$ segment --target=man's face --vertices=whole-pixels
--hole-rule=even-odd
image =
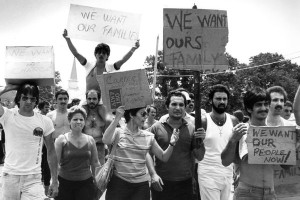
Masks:
[[[157,113],[156,114],[156,109],[155,109],[152,107],[150,107],[150,111],[148,115],[150,115],[148,116],[154,118],[155,117]]]
[[[172,118],[176,119],[180,119],[184,116],[185,112],[185,108],[184,99],[182,96],[172,96],[170,100],[170,105],[169,103],[168,109],[169,117]]]
[[[94,91],[90,91],[87,96],[87,104],[90,109],[93,109],[98,105],[99,101],[97,93]]]
[[[249,110],[247,111],[251,113],[251,118],[254,119],[261,121],[261,120],[265,120],[268,114],[268,113],[270,106],[269,102],[265,101],[259,101],[257,102],[253,105],[253,109],[251,110],[247,109]]]
[[[41,111],[42,114],[45,115],[49,112],[50,108],[50,106],[49,105],[45,105]]]
[[[68,103],[69,99],[67,95],[63,94],[61,94],[57,96],[56,103],[57,108],[65,108],[66,110]]]
[[[97,61],[97,63],[106,63],[106,62],[108,59],[108,55],[105,51],[101,50],[102,51],[97,52],[95,56]]]
[[[194,109],[194,101],[192,98],[188,103],[186,107],[186,111],[187,113],[191,113]]]
[[[273,91],[270,95],[271,99],[270,108],[270,113],[274,115],[281,115],[282,111],[283,113],[284,103],[284,95],[280,93],[274,92]]]
[[[218,113],[221,114],[225,112],[227,108],[228,102],[228,97],[226,93],[224,92],[215,92],[213,97],[212,104],[213,109]]]
[[[282,117],[287,120],[289,119],[292,113],[292,107],[288,106],[284,106],[283,112],[281,113],[281,117]]]
[[[28,95],[21,94],[21,97],[19,102],[20,104],[20,110],[22,110],[26,112],[29,112],[33,111],[33,110],[36,105],[36,101],[37,101],[36,97],[32,96],[33,95],[27,94]]]

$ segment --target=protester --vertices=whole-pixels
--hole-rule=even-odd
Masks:
[[[212,111],[206,114],[204,118],[202,118],[202,125],[206,132],[206,137],[204,141],[204,145],[206,150],[203,160],[198,162],[198,178],[200,190],[201,200],[228,200],[231,191],[231,187],[233,180],[233,166],[223,167],[221,160],[221,154],[229,140],[232,135],[232,131],[234,126],[239,123],[235,116],[233,116],[225,112],[228,106],[228,102],[230,97],[230,93],[227,87],[220,84],[218,84],[211,87],[209,93],[209,100],[212,106]]]
[[[182,92],[174,90],[169,93],[165,103],[169,113],[163,121],[159,121],[152,125],[148,130],[154,134],[159,145],[162,149],[166,149],[168,146],[170,141],[170,137],[174,131],[178,129],[180,136],[176,146],[174,148],[174,152],[167,163],[162,163],[159,159],[155,159],[156,179],[152,179],[152,200],[171,200],[192,199],[193,195],[193,177],[194,161],[195,159],[202,160],[205,153],[204,143],[202,142],[205,137],[205,133],[203,129],[200,129],[195,132],[194,125],[186,121],[184,117],[186,114],[185,110],[186,104],[186,97]]]
[[[186,102],[185,107],[185,113],[184,111],[183,116],[184,120],[193,125],[195,125],[195,118],[191,115],[186,112],[186,109],[188,105],[188,102],[191,102],[191,99],[188,92],[186,92],[188,91],[182,88],[178,88],[178,89],[175,90],[178,91],[182,93],[185,97]],[[164,122],[168,116],[168,114],[164,115],[159,119],[160,122]]]
[[[59,165],[60,165],[58,178],[59,182],[59,191],[58,195],[54,200],[94,200],[94,189],[95,167],[101,167],[97,156],[97,151],[96,144],[94,140],[91,136],[84,134],[82,131],[85,125],[85,120],[87,116],[85,110],[77,106],[73,106],[68,113],[68,118],[71,128],[70,132],[61,135],[56,139],[55,143],[55,147],[58,159]]]
[[[186,112],[191,115],[193,114],[191,114],[194,110],[194,94],[193,93],[189,93],[189,98],[191,99],[187,101]]]
[[[43,101],[38,104],[38,108],[40,112],[42,115],[46,115],[50,110],[50,103],[47,101]]]
[[[84,66],[86,71],[86,91],[93,89],[94,89],[100,92],[100,89],[99,84],[96,78],[97,76],[95,75],[100,75],[104,72],[110,72],[115,70],[119,70],[124,63],[132,56],[136,49],[138,49],[140,45],[138,40],[128,53],[120,60],[116,62],[113,64],[107,64],[106,62],[108,59],[110,55],[110,47],[106,44],[102,43],[97,45],[95,49],[94,53],[96,60],[97,61],[93,63],[89,61],[77,51],[70,38],[69,38],[67,30],[65,28],[63,35],[66,41],[71,52],[77,59],[80,63],[80,64]]]
[[[42,150],[42,161],[41,163],[42,181],[44,185],[44,188],[45,194],[48,194],[49,187],[50,185],[51,175],[49,166],[47,160],[47,151],[46,146],[44,143]],[[49,112],[50,108],[50,103],[47,101],[43,101],[38,104],[38,108],[40,112],[42,115],[46,115]]]
[[[69,99],[69,95],[67,91],[62,89],[58,91],[57,91],[55,95],[56,107],[56,109],[48,113],[46,116],[50,118],[52,121],[54,125],[55,131],[53,135],[54,140],[55,139],[60,135],[69,132],[70,128],[68,118],[67,119],[68,111],[67,106]]]
[[[157,112],[157,108],[155,106],[151,105],[146,108],[147,116],[148,116],[145,121],[143,128],[146,129],[152,126],[157,120],[155,119]]]
[[[174,133],[170,135],[170,139],[168,142],[168,146],[164,147],[165,151],[163,151],[154,138],[153,134],[145,130],[140,129],[144,123],[146,115],[145,108],[136,108],[124,111],[124,106],[120,106],[116,111],[116,117],[104,133],[103,142],[108,145],[117,142],[117,148],[115,156],[114,170],[113,175],[108,185],[106,195],[106,200],[113,200],[117,199],[122,200],[136,200],[141,199],[146,200],[150,200],[150,192],[148,180],[149,179],[146,167],[146,156],[150,150],[156,157],[164,162],[168,161],[176,145],[178,138],[178,133]],[[126,122],[126,126],[124,129],[120,128],[116,128],[120,119],[124,115]]]
[[[98,154],[98,158],[102,166],[105,162],[105,146],[102,141],[103,134],[107,126],[106,114],[106,110],[104,106],[105,105],[99,105],[99,102],[101,98],[101,93],[96,90],[92,89],[92,90],[87,91],[86,96],[87,105],[82,106],[85,110],[87,114],[86,124],[84,128],[84,133],[89,135],[93,137],[96,143],[97,150]],[[101,113],[101,115],[98,114]]]
[[[292,112],[293,114],[293,106],[292,102],[288,101],[287,100],[284,104],[284,108],[282,114],[281,112],[281,117],[282,117],[287,120],[289,120],[289,117],[290,119]]]
[[[8,84],[0,94],[1,95],[6,92],[17,89],[17,92],[14,101],[18,107],[11,109],[4,108],[0,104],[0,123],[2,124],[6,134],[6,156],[4,166],[2,170],[2,199],[5,200],[11,199],[12,200],[19,199],[42,200],[44,197],[41,181],[41,158],[43,141],[46,143],[48,158],[52,181],[49,187],[48,197],[55,197],[58,191],[57,170],[57,159],[52,137],[54,130],[51,120],[43,115],[33,111],[39,101],[39,92],[38,88],[35,84],[25,83],[19,86]]]
[[[285,103],[287,98],[287,94],[285,90],[280,86],[274,86],[267,89],[267,95],[269,96],[270,102],[270,107],[269,112],[267,117],[266,122],[268,126],[287,126],[292,125],[290,126],[296,125],[292,122],[287,120],[282,117],[281,118],[282,111],[283,113],[284,103]]]
[[[238,186],[235,191],[234,199],[239,200],[251,200],[255,199],[260,200],[268,199],[269,200],[273,200],[277,199],[275,194],[274,187],[274,172],[273,165],[259,164],[248,164],[248,151],[246,142],[248,125],[241,123],[234,127],[233,132],[234,132],[221,156],[222,158],[222,164],[225,166],[229,166],[233,162],[239,164],[240,168],[240,178]],[[250,117],[249,125],[256,126],[267,126],[266,120],[270,106],[270,96],[264,89],[260,88],[254,88],[247,91],[244,96],[244,104],[245,110]],[[280,166],[287,169],[287,166],[282,165]]]

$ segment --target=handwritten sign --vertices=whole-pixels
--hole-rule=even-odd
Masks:
[[[274,180],[275,190],[276,194],[279,199],[286,199],[284,200],[291,199],[292,199],[293,196],[295,199],[300,199],[300,147],[298,147],[296,152],[297,158],[297,165],[293,166],[287,170],[282,169],[280,166],[275,166],[274,171]]]
[[[68,32],[70,36],[75,38],[94,41],[101,42],[113,43],[123,45],[133,46],[139,37],[140,18],[140,14],[135,14],[111,10],[103,9],[71,4],[70,9],[68,21]]]
[[[54,58],[53,47],[51,46],[6,46],[6,56],[5,77],[6,83],[15,84],[21,84],[27,81],[35,82],[37,84],[41,86],[47,86],[54,85],[55,72],[54,65]]]
[[[296,131],[295,126],[290,126],[268,127],[260,127],[250,126],[248,130],[246,142],[248,147],[248,164],[265,164],[292,165],[296,165]]]
[[[149,86],[148,80],[144,69],[137,69],[139,70],[120,71],[109,73],[105,73],[96,77],[100,85],[103,102],[108,108],[109,111],[112,111],[119,107],[119,106],[124,105],[125,109],[129,109],[143,107],[152,104],[152,100],[151,93]]]
[[[228,62],[224,54],[226,45],[228,41],[228,33],[227,12],[218,10],[187,9],[164,9],[163,19],[164,19],[163,39],[164,57],[164,61],[167,67],[177,69],[185,70],[187,69],[201,71],[204,73],[210,73],[224,71],[228,69]]]

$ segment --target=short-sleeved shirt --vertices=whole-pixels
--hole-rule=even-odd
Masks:
[[[20,115],[17,108],[10,109],[4,108],[4,114],[0,117],[0,122],[3,126],[6,136],[6,155],[4,167],[3,172],[16,175],[20,175],[37,174],[41,173],[41,158],[43,142],[43,136],[46,136],[50,134],[54,131],[54,127],[51,119],[47,117],[36,112],[34,112],[34,115],[30,117]]]
[[[118,128],[114,131],[119,135],[119,139],[116,150],[114,168],[115,166],[114,174],[120,178],[128,182],[135,183],[145,182],[149,180],[149,176],[147,171],[146,162],[146,155],[152,147],[154,140],[154,135],[146,130],[141,130],[134,134],[130,132],[130,130],[125,127],[123,128]]]
[[[186,180],[192,177],[193,171],[192,172],[193,166],[193,162],[194,158],[192,154],[192,142],[194,130],[194,125],[185,121],[183,118],[183,122],[179,130],[179,138],[174,148],[171,156],[168,161],[169,162],[164,162],[158,159],[155,159],[155,168],[157,173],[162,179],[170,181],[181,181]],[[148,130],[154,134],[157,142],[163,150],[167,149],[169,145],[170,139],[173,133],[173,128],[169,125],[168,120],[168,115],[167,118],[162,121],[162,119],[151,126]]]
[[[95,68],[96,64],[95,62],[91,62],[87,60],[87,62],[84,66],[86,71],[86,77],[88,76],[91,71]],[[109,64],[107,62],[105,66],[106,72],[111,72],[116,70],[114,66],[114,64]]]

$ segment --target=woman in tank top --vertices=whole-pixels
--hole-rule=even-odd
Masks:
[[[138,199],[146,200],[150,200],[149,176],[146,165],[146,154],[150,151],[159,159],[166,163],[172,154],[174,145],[175,145],[179,137],[178,132],[172,134],[169,146],[164,152],[156,141],[153,134],[145,130],[142,130],[146,117],[145,108],[136,108],[124,111],[124,106],[120,106],[116,111],[116,116],[103,135],[103,142],[108,145],[117,142],[117,147],[114,156],[114,166],[113,175],[107,187],[106,196],[106,200],[140,200]],[[126,122],[126,126],[122,128],[116,128],[120,119],[124,116]]]
[[[94,183],[95,168],[101,166],[98,159],[96,145],[94,140],[91,136],[81,133],[85,125],[86,115],[87,117],[85,110],[77,106],[73,106],[69,111],[68,115],[68,119],[70,123],[70,127],[71,131],[60,136],[56,139],[55,143],[55,147],[57,155],[59,166],[58,181],[59,179],[59,191],[58,195],[54,200],[93,200],[95,188]]]

